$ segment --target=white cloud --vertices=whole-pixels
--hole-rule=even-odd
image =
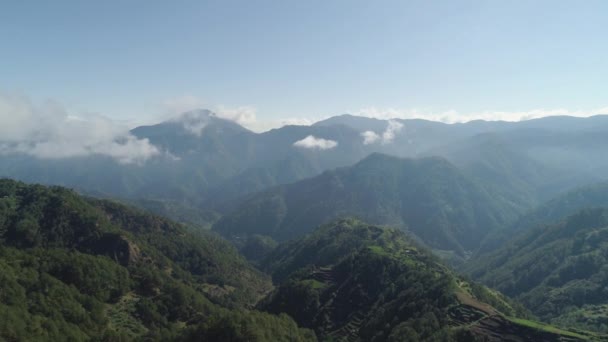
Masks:
[[[165,118],[181,120],[184,113],[191,112],[196,112],[202,109],[207,109],[213,112],[216,117],[235,122],[246,128],[254,130],[260,125],[257,119],[257,112],[255,108],[251,106],[230,107],[223,105],[211,105],[200,98],[192,95],[184,95],[165,100],[162,103]],[[195,134],[200,135],[202,132],[206,123],[199,123],[203,127],[196,126],[199,124],[194,124],[191,118],[189,126],[184,128],[192,131]]]
[[[128,128],[102,116],[93,114],[70,115],[61,104],[51,101],[41,104],[35,104],[26,97],[17,95],[0,94],[0,154],[11,154],[20,153],[46,159],[77,157],[92,155],[101,155],[108,156],[121,163],[141,163],[161,152],[146,139],[138,139],[129,133]]]
[[[339,144],[333,140],[328,140],[321,138],[314,137],[313,135],[310,135],[305,138],[301,140],[297,141],[292,145],[303,148],[312,149],[317,149],[322,150],[331,149],[337,146]]]
[[[363,143],[366,145],[372,144],[379,140],[380,139],[380,135],[372,131],[364,131],[366,132],[362,132],[361,135],[364,139]]]
[[[217,105],[214,110],[217,116],[221,118],[233,121],[247,128],[257,123],[256,110],[254,107],[248,106],[243,106],[232,108],[227,107],[223,105]]]
[[[394,139],[396,135],[397,134],[402,130],[403,126],[403,124],[397,121],[393,120],[389,120],[388,125],[385,131],[383,132],[382,137],[382,143],[384,144],[391,143]]]
[[[363,143],[366,145],[372,144],[377,142],[381,142],[383,144],[393,143],[392,142],[397,134],[401,131],[404,125],[400,122],[395,120],[388,120],[386,130],[380,135],[375,132],[371,131],[366,131],[361,133],[361,135],[364,139]]]
[[[204,110],[193,110],[180,114],[179,116],[175,117],[170,120],[181,124],[186,131],[193,135],[201,136],[205,128],[209,123],[209,119],[216,115],[210,111]]]
[[[536,109],[520,111],[486,111],[465,113],[454,110],[450,110],[438,112],[429,110],[368,107],[352,112],[355,115],[387,120],[390,119],[412,119],[417,118],[448,123],[461,123],[475,120],[498,121],[519,121],[551,116],[556,116],[561,115],[579,117],[586,117],[603,114],[608,114],[608,107],[602,107],[589,110],[570,110],[562,108],[552,109]]]

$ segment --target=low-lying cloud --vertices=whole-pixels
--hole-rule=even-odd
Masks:
[[[422,119],[447,123],[462,123],[475,120],[496,121],[509,121],[513,122],[540,118],[550,116],[562,116],[587,117],[604,114],[608,114],[608,107],[602,107],[586,110],[573,110],[562,108],[547,109],[543,108],[518,111],[498,111],[492,110],[473,112],[460,112],[454,109],[439,112],[435,111],[416,109],[408,109],[386,108],[370,107],[351,112],[355,115],[386,120],[389,119]]]
[[[162,106],[167,117],[185,122],[184,128],[193,133],[200,136],[206,125],[205,119],[197,120],[194,118],[184,118],[184,113],[200,113],[205,108],[212,110],[212,116],[232,121],[246,128],[257,131],[258,126],[262,124],[257,120],[256,111],[255,107],[247,106],[230,107],[223,105],[210,105],[198,97],[190,95],[183,95],[163,101]]]
[[[389,120],[387,124],[387,128],[382,134],[378,134],[373,131],[366,131],[361,133],[361,135],[364,139],[363,143],[366,145],[372,144],[378,142],[385,144],[392,143],[396,136],[402,129],[404,125],[400,122],[395,120]]]
[[[301,140],[295,142],[293,145],[297,147],[310,149],[314,149],[325,150],[334,148],[339,144],[333,140],[329,140],[321,138],[318,138],[312,135],[310,135],[305,138]]]
[[[380,139],[380,135],[373,131],[364,131],[366,132],[362,132],[361,135],[364,139],[363,143],[366,145],[372,144],[376,142]]]
[[[215,114],[209,111],[203,110],[197,110],[195,111],[190,111],[182,114],[172,119],[172,121],[176,122],[182,125],[185,130],[192,135],[201,136],[204,130],[207,126],[211,117],[215,116]]]
[[[39,158],[50,159],[81,157],[93,155],[108,156],[123,164],[142,163],[154,156],[160,154],[159,149],[151,144],[147,139],[139,139],[129,133],[128,128],[100,115],[92,114],[70,115],[65,108],[56,102],[48,101],[42,104],[35,104],[25,96],[0,94],[0,154],[6,155],[13,154],[24,154]]]

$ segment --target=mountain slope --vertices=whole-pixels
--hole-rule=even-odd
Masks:
[[[543,319],[557,323],[606,332],[605,309],[608,304],[606,289],[608,282],[608,217],[608,209],[585,209],[556,224],[550,225],[541,225],[530,230],[519,233],[510,243],[492,254],[483,256],[471,262],[466,269],[474,278],[519,300]]]
[[[560,195],[522,216],[512,227],[518,231],[522,231],[530,229],[537,225],[554,223],[567,217],[574,214],[584,208],[603,207],[608,207],[608,183],[604,182],[585,186],[567,192]]]
[[[260,304],[261,308],[273,313],[287,312],[301,325],[315,330],[320,338],[341,341],[499,341],[508,337],[510,341],[563,341],[584,340],[593,336],[560,330],[539,325],[533,329],[528,321],[511,319],[504,315],[521,315],[521,311],[502,296],[481,286],[464,281],[456,276],[429,253],[416,246],[400,231],[366,224],[356,220],[344,219],[320,227],[307,236],[281,246],[266,259],[265,266],[281,284],[273,294]]]
[[[274,336],[278,340],[288,340],[290,335],[301,341],[316,339],[310,332],[299,329],[290,318],[273,316],[247,309],[272,288],[268,278],[254,269],[223,239],[207,233],[194,234],[181,225],[111,202],[83,198],[64,188],[31,185],[0,179],[0,339],[5,340],[187,340],[232,338],[236,341],[249,341],[256,336]]]
[[[604,182],[585,186],[563,193],[523,215],[512,224],[490,234],[484,241],[478,253],[487,253],[493,251],[497,248],[511,239],[514,235],[531,230],[537,226],[554,224],[579,211],[585,208],[608,207],[608,183]]]
[[[379,154],[374,154],[353,166],[326,172],[319,176],[254,195],[214,225],[215,230],[227,236],[255,234],[267,235],[279,240],[284,240],[303,235],[312,227],[341,216],[355,216],[373,223],[394,225],[407,230],[433,248],[455,251],[461,255],[478,247],[478,241],[490,231],[507,222],[515,216],[516,210],[492,195],[445,160],[436,158],[416,159],[401,159]]]
[[[73,187],[81,191],[106,197],[181,202],[187,202],[195,208],[212,207],[220,201],[231,199],[272,186],[290,182],[316,175],[328,169],[351,164],[363,158],[369,151],[358,132],[346,126],[319,127],[315,126],[289,126],[263,133],[254,133],[231,121],[220,118],[208,110],[195,110],[156,125],[138,127],[130,131],[136,138],[149,140],[161,153],[140,164],[121,164],[110,158],[98,155],[57,159],[40,159],[21,154],[0,155],[0,176],[15,178],[25,181]],[[335,147],[323,149],[310,145],[297,146],[293,144],[309,136],[335,141]]]

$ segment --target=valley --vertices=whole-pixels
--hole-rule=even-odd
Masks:
[[[0,300],[0,337],[9,340],[55,340],[64,335],[73,340],[125,341],[135,340],[324,341],[607,341],[605,258],[608,194],[601,172],[603,139],[592,139],[604,117],[543,119],[518,122],[473,122],[453,125],[421,120],[390,121],[343,115],[308,126],[289,126],[259,134],[203,110],[184,114],[179,120],[134,129],[132,133],[162,148],[163,154],[142,164],[122,164],[101,156],[48,160],[24,156],[0,157],[0,215],[0,256],[3,290]],[[575,151],[556,166],[542,150],[559,149],[566,141]],[[390,143],[366,143],[364,133],[372,129],[378,134],[395,128]],[[294,143],[310,135],[336,142],[325,147],[303,148]],[[188,130],[191,126],[203,127],[198,135]],[[584,157],[586,167],[575,166]]]

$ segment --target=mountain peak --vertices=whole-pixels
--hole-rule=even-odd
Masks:
[[[216,118],[217,116],[215,113],[207,109],[196,109],[194,110],[188,111],[180,114],[173,120],[183,122],[194,122],[198,121],[207,120],[211,118]]]

